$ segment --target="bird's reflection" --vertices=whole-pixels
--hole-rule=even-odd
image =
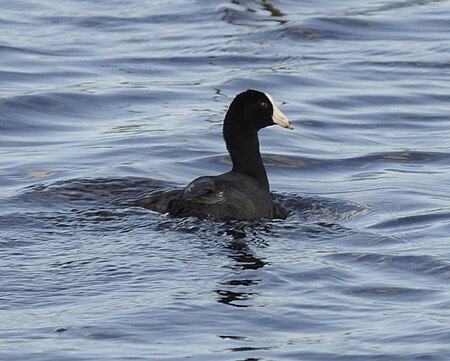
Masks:
[[[227,236],[231,236],[231,240],[224,246],[229,252],[228,257],[232,259],[234,263],[231,267],[236,272],[235,276],[248,276],[248,272],[241,272],[248,270],[257,270],[262,268],[268,263],[255,256],[248,243],[262,245],[266,245],[261,238],[260,228],[258,224],[259,231],[255,232],[254,227],[238,226],[235,224],[232,228],[227,228],[224,232]],[[258,279],[250,279],[247,277],[237,277],[220,282],[219,287],[216,291],[218,298],[218,302],[224,304],[236,307],[250,307],[252,298],[258,294],[254,292],[246,291],[245,287],[255,286],[262,280]],[[260,236],[254,236],[257,232]]]
[[[231,251],[229,255],[230,258],[236,261],[236,268],[239,268],[243,270],[250,269],[256,270],[265,266],[267,263],[263,261],[259,258],[254,255],[245,242],[245,240],[234,240],[230,242],[227,248]]]

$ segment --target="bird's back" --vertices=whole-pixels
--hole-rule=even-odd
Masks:
[[[168,210],[171,215],[180,217],[194,216],[203,218],[209,216],[224,219],[244,219],[267,218],[274,218],[274,207],[269,190],[260,185],[256,180],[249,176],[235,172],[229,172],[218,176],[204,177],[198,178],[188,184],[179,197],[176,198],[169,202]]]

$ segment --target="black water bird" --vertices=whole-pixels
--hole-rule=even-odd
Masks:
[[[254,90],[248,90],[236,96],[232,102],[226,114],[223,127],[223,136],[233,164],[231,171],[217,176],[202,176],[192,181],[180,192],[173,192],[167,196],[163,207],[157,210],[166,211],[173,217],[184,217],[193,216],[202,218],[210,216],[221,219],[236,219],[279,218],[279,213],[272,200],[266,171],[261,156],[259,147],[258,130],[276,124],[288,129],[294,129],[288,118],[277,107],[273,98],[269,94]]]

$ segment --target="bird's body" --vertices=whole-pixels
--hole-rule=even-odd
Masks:
[[[182,192],[168,202],[167,210],[170,215],[177,217],[195,216],[201,218],[209,216],[222,219],[242,219],[275,218],[279,213],[273,203],[266,172],[259,149],[258,131],[263,128],[274,124],[278,124],[286,128],[293,129],[292,125],[276,105],[272,97],[268,94],[253,90],[249,90],[238,95],[233,101],[226,115],[223,130],[224,139],[233,164],[232,171],[216,176],[204,176],[194,180],[186,186]]]
[[[222,219],[241,219],[274,218],[275,214],[275,208],[272,202],[271,194],[265,189],[253,178],[246,175],[233,172],[229,172],[218,176],[204,176],[196,179],[187,185],[178,197],[169,202],[168,211],[172,216],[181,217],[190,216],[194,215],[201,218],[209,216]]]

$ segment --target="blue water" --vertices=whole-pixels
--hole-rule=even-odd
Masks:
[[[450,1],[417,0],[307,1],[285,0],[148,0],[80,1],[18,0],[13,2],[1,1],[0,74],[0,360],[260,360],[450,360],[450,59]],[[233,96],[250,87],[271,93],[296,127],[294,132],[274,126],[261,132],[260,141],[273,193],[291,213],[286,220],[238,222],[172,218],[135,206],[135,201],[155,192],[179,188],[197,176],[227,171],[230,165],[221,135],[222,118]]]

